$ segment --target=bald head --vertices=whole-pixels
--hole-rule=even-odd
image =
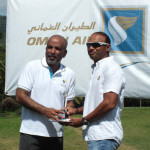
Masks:
[[[68,42],[67,41],[63,36],[59,35],[54,35],[50,37],[47,43],[48,46],[48,44],[51,39],[55,39],[59,40],[65,50],[67,49]]]

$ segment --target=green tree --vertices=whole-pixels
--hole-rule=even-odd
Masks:
[[[5,81],[5,44],[3,43],[4,44],[0,44],[0,101],[5,97],[6,97],[4,93]]]
[[[0,32],[0,39],[4,38],[3,37],[3,33]]]
[[[2,99],[3,99],[7,96],[4,94],[5,80],[5,53],[6,47],[5,49],[6,45],[5,43],[6,41],[6,16],[0,16],[0,101],[2,101]]]

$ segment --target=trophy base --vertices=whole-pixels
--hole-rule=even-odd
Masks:
[[[57,122],[69,122],[67,123],[71,122],[71,119],[67,118],[66,119],[62,119],[59,121]]]

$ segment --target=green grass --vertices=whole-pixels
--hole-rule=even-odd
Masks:
[[[75,128],[69,127],[65,127],[64,143],[64,150],[80,150],[78,149],[83,150],[87,150],[87,146],[86,142],[83,141],[82,136],[82,128]]]
[[[150,141],[149,143],[150,135],[150,107],[144,108],[135,108],[131,107],[133,108],[124,108],[122,115],[122,121],[124,132],[124,136],[123,141],[120,147],[119,146],[119,150],[149,150],[150,148]],[[19,130],[21,119],[20,115],[18,115],[14,112],[7,112],[5,113],[0,113],[0,150],[16,150],[18,149],[19,139]],[[86,150],[87,148],[87,143],[82,140],[82,129],[80,128],[65,127],[64,144],[64,150],[79,150],[77,149]]]
[[[21,116],[16,114],[17,113],[8,112],[10,113],[0,113],[0,150],[16,150],[18,149],[19,137],[19,129],[21,120]]]
[[[133,108],[131,107],[129,108],[125,108],[122,115],[122,121],[124,132],[124,136],[122,144],[119,150],[126,150],[127,148],[130,150],[149,150],[150,148],[150,141],[149,143],[150,135],[150,107]]]

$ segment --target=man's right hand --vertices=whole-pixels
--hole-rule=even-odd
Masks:
[[[67,110],[67,115],[70,116],[76,114],[82,114],[83,112],[83,107],[74,108],[72,107],[68,107],[66,108]]]
[[[60,118],[64,118],[61,114],[65,113],[63,112],[65,111],[55,109],[53,108],[46,108],[44,112],[44,115],[51,119],[52,120],[56,121],[60,121],[59,117]]]
[[[68,107],[66,108],[67,110],[67,115],[69,116],[73,115],[77,113],[77,109],[72,107]]]

